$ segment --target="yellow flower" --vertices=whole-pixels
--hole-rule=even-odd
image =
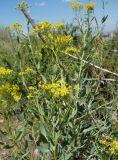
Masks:
[[[18,4],[18,8],[22,10],[28,8],[29,8],[28,4],[23,1],[24,2],[22,2]]]
[[[44,38],[49,42],[50,42],[54,40],[53,34],[49,33],[45,35],[44,34]],[[45,47],[47,46],[43,47],[43,48],[47,48]]]
[[[41,88],[47,90],[53,94],[58,95],[56,96],[61,96],[62,97],[67,95],[72,91],[72,87],[68,84],[66,83],[62,83],[62,85],[60,80],[54,83],[49,84],[43,83],[45,84],[40,84]]]
[[[29,99],[34,97],[34,95],[36,92],[36,88],[35,88],[32,86],[28,86],[28,94],[27,98],[29,98]]]
[[[100,142],[99,140],[100,144],[107,145],[108,144],[107,140],[100,140]]]
[[[105,145],[107,148],[108,146],[108,148],[111,153],[111,154],[115,154],[118,153],[118,141],[116,140],[108,139],[110,140],[102,140],[98,141],[101,142],[99,143]]]
[[[0,75],[9,75],[13,73],[13,70],[2,67],[0,67]]]
[[[18,4],[18,8],[20,9],[24,9],[25,8],[25,4],[26,3],[22,2]]]
[[[56,24],[56,28],[60,29],[64,28],[64,22],[60,22]]]
[[[22,77],[25,73],[26,72],[19,72],[18,75]]]
[[[112,152],[110,153],[113,154],[118,153],[118,141],[115,140],[110,143],[110,148],[108,149]]]
[[[18,23],[13,23],[15,24],[12,24],[10,28],[14,31],[17,31],[15,32],[19,33],[23,32],[22,28],[22,24]]]
[[[83,7],[83,5],[79,2],[75,0],[71,2],[71,8],[75,11],[79,10],[77,9],[82,9]]]
[[[42,49],[48,49],[49,47],[49,46],[44,44],[43,46],[42,44]]]
[[[21,76],[25,75],[29,73],[32,73],[34,71],[29,67],[28,67],[23,71],[19,72],[18,75]]]
[[[50,28],[51,24],[50,22],[46,21],[44,22],[42,22],[37,25],[32,31],[32,33],[35,33],[40,31],[41,30]]]
[[[42,30],[47,29],[54,29],[52,30],[57,29],[62,29],[64,27],[64,23],[62,22],[56,23],[58,24],[52,23],[49,22],[49,21],[45,21],[40,23],[32,30],[32,33],[36,33]]]
[[[42,54],[40,50],[39,51],[35,51],[34,54],[35,57],[39,58],[39,60],[42,60]]]
[[[18,85],[12,85],[11,87],[12,91],[11,89],[11,94],[15,101],[18,102],[19,102],[19,101],[21,98],[21,94],[20,89]]]
[[[95,3],[91,2],[87,2],[89,3],[86,5],[86,10],[89,11],[90,11],[94,10],[95,6]]]
[[[72,47],[67,47],[65,50],[66,55],[68,53],[79,53],[80,51],[80,49]]]
[[[40,52],[38,52],[38,57],[41,61],[42,59],[42,53]]]
[[[33,70],[29,67],[27,67],[24,72],[27,73],[32,73]]]
[[[17,103],[21,98],[21,95],[23,94],[21,94],[19,86],[17,84],[13,85],[12,85],[8,83],[4,84],[3,83],[0,87],[0,95],[6,95],[6,93],[10,94]]]
[[[8,83],[0,85],[0,93],[1,95],[5,93],[5,92],[10,93],[11,91],[11,85]]]
[[[60,45],[61,43],[61,45],[65,45],[69,43],[72,39],[73,38],[69,35],[65,36],[67,35],[61,35],[57,36],[57,37],[55,41],[56,43]]]
[[[78,92],[79,90],[79,85],[77,83],[74,87],[74,90]]]
[[[15,23],[10,26],[14,29],[18,28],[22,28],[22,24],[18,23]]]

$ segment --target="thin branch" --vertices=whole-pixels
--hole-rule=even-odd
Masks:
[[[34,19],[32,19],[28,12],[27,12],[25,8],[22,8],[20,9],[21,11],[24,15],[28,21],[32,26],[34,29],[36,27],[36,23],[35,23]],[[41,39],[44,44],[46,44],[46,42],[43,37],[41,33],[39,32],[38,31],[38,35],[40,39]]]
[[[118,73],[113,72],[106,69],[100,67],[92,63],[85,60],[82,60],[82,59],[70,54],[68,54],[69,56],[77,60],[83,61],[83,62],[92,66],[98,69],[111,74],[115,76],[118,76]]]
[[[89,78],[84,80],[89,81],[110,81],[115,82],[117,80],[113,79],[109,79],[101,78],[102,79],[96,78],[91,78],[89,79]]]

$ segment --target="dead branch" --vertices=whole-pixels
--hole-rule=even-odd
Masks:
[[[110,73],[111,74],[115,76],[118,76],[118,73],[113,72],[98,66],[92,63],[82,59],[73,55],[69,54],[68,53],[69,56],[77,60],[83,61],[83,62],[96,68],[104,72]]]
[[[34,19],[32,19],[30,15],[27,11],[26,8],[20,8],[21,11],[24,15],[28,21],[32,26],[34,29],[36,27],[36,23],[35,23]],[[46,42],[43,37],[41,33],[39,32],[38,31],[38,35],[41,40],[45,45],[46,43]]]

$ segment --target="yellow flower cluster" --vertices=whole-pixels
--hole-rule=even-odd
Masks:
[[[46,39],[47,37],[50,41],[51,40],[54,38],[53,34],[49,33],[46,35]]]
[[[19,102],[19,101],[21,98],[21,94],[19,86],[15,84],[16,85],[12,85],[11,88],[11,94],[15,101],[18,102]]]
[[[71,1],[71,8],[75,11],[77,11],[79,9],[84,9],[84,7],[86,11],[90,11],[94,10],[95,6],[95,3],[91,2],[92,1],[88,2],[88,4],[84,6],[84,5],[76,0],[72,0],[74,1]]]
[[[16,102],[18,102],[21,98],[21,94],[19,86],[17,84],[13,85],[12,85],[8,83],[0,85],[0,95],[3,95],[7,93],[11,95]]]
[[[65,45],[69,43],[72,39],[73,38],[69,35],[65,36],[67,35],[61,35],[57,36],[55,40],[56,44],[60,44]]]
[[[34,71],[29,67],[28,67],[23,71],[18,73],[19,76],[22,76],[26,74],[32,73]]]
[[[28,4],[23,1],[24,2],[22,2],[18,4],[18,8],[22,10],[28,8],[29,7]]]
[[[116,140],[100,140],[100,144],[102,144],[109,148],[109,151],[112,153],[110,154],[114,154],[118,153],[118,141]]]
[[[18,23],[15,23],[10,26],[10,27],[12,30],[18,32],[16,33],[20,33],[23,32],[22,28],[22,24]]]
[[[27,73],[31,73],[32,71],[33,70],[29,67],[27,67],[24,72]]]
[[[32,33],[35,33],[43,29],[48,29],[50,26],[50,22],[46,21],[44,22],[42,22],[37,25],[33,30]]]
[[[28,86],[28,94],[27,98],[29,99],[34,97],[34,95],[36,92],[36,88],[35,88],[32,86]]]
[[[13,73],[13,70],[2,67],[0,67],[0,75],[9,75]]]
[[[42,53],[39,51],[37,55],[40,60],[42,60]]]
[[[55,28],[60,29],[64,28],[64,22],[60,22],[56,24],[55,23]]]
[[[49,21],[45,21],[40,23],[32,30],[32,33],[36,33],[40,31],[40,30],[49,29],[62,29],[64,27],[64,23],[62,22],[56,23],[58,24],[50,23]]]
[[[46,40],[46,41],[50,43],[53,42],[54,44],[54,39],[55,39],[54,35],[50,33],[47,33],[47,34],[43,36]],[[44,47],[43,46],[43,48],[44,48]],[[45,48],[46,48],[46,47],[45,46]]]
[[[71,2],[71,8],[75,11],[79,9],[82,9],[83,7],[83,5],[79,2],[74,0],[74,1]]]
[[[86,6],[86,10],[89,11],[90,11],[94,10],[95,6],[95,3],[91,2],[89,2]]]
[[[80,51],[80,49],[72,47],[67,47],[65,50],[66,55],[68,53],[79,53]]]
[[[56,96],[61,96],[62,97],[69,94],[72,90],[72,87],[66,83],[61,84],[61,81],[60,80],[55,83],[47,84],[46,83],[42,84],[41,83],[41,88],[47,90],[53,94],[58,95]]]
[[[46,41],[51,44],[49,45],[53,44],[54,47],[54,44],[58,46],[58,47],[61,46],[67,45],[70,41],[71,43],[72,37],[69,35],[57,35],[49,33],[45,35],[44,34],[44,38],[48,40]]]
[[[8,83],[0,85],[0,94],[4,93],[5,92],[9,92],[7,93],[11,92],[11,85]]]

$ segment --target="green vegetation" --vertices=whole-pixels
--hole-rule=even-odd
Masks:
[[[8,27],[4,28],[0,27],[0,153],[1,159],[12,160],[97,160],[118,160],[118,121],[117,117],[118,107],[118,65],[117,61],[118,49],[118,34],[116,31],[112,39],[106,40],[101,36],[101,30],[98,26],[97,20],[94,16],[95,3],[90,2],[86,5],[75,1],[71,3],[71,7],[76,15],[74,24],[64,24],[62,21],[56,24],[46,21],[34,26],[34,22],[27,13],[27,5],[23,2],[19,4],[19,8],[29,20],[33,27],[33,30],[26,35],[23,33],[21,24],[15,23]],[[101,26],[105,23],[107,16],[101,17]]]

